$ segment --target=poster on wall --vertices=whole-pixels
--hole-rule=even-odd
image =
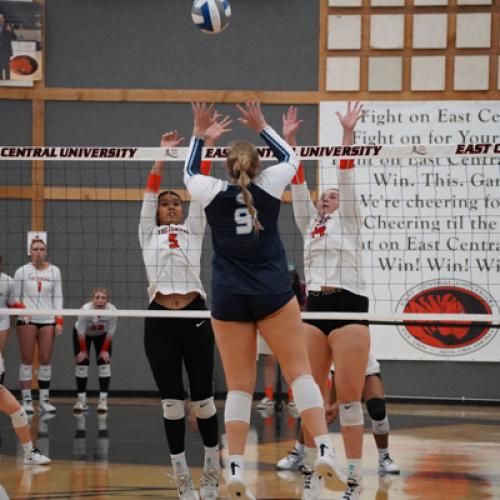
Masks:
[[[2,0],[0,4],[0,86],[33,86],[33,81],[42,79],[42,55],[41,4],[25,1],[8,1]]]
[[[356,199],[362,213],[361,226],[364,268],[371,313],[385,315],[400,313],[465,314],[500,314],[500,155],[486,157],[429,157],[425,145],[475,144],[478,152],[500,144],[500,101],[475,101],[387,102],[365,102],[366,115],[358,124],[355,133],[355,144],[412,145],[415,153],[411,158],[361,158],[356,160],[355,177]],[[488,325],[462,322],[448,325],[371,325],[373,351],[379,359],[449,360],[460,361],[500,361],[500,329]],[[342,102],[321,102],[320,107],[320,145],[340,145],[342,135],[336,112],[345,113],[346,104]],[[321,163],[319,177],[320,181],[319,192],[336,184],[336,164],[330,160]]]

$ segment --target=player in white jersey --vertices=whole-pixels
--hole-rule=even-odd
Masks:
[[[306,284],[308,290],[307,311],[368,312],[368,299],[365,295],[365,286],[362,274],[361,213],[355,198],[353,161],[340,160],[337,177],[339,189],[327,189],[321,196],[316,206],[312,201],[302,171],[292,180],[292,197],[294,214],[297,225],[304,238],[304,265]],[[348,486],[342,499],[349,500],[359,499],[362,488],[362,446],[364,421],[361,400],[370,345],[369,329],[366,323],[358,320],[332,321],[306,320],[308,348],[315,379],[323,388],[328,378],[328,373],[333,357],[336,367],[336,381],[341,429],[347,458],[348,476]],[[354,129],[363,112],[361,105],[348,103],[346,115],[337,114],[343,130],[342,144],[352,144],[354,139]],[[315,482],[310,482],[309,498],[316,498]],[[306,434],[306,444],[311,447],[311,439]]]
[[[400,469],[391,457],[388,448],[390,427],[386,407],[385,397],[380,370],[380,365],[375,357],[370,352],[365,374],[365,384],[363,390],[363,398],[371,421],[372,431],[378,452],[378,469],[380,474],[400,474]],[[284,458],[278,461],[277,470],[299,470],[303,466],[305,457],[305,447],[302,429],[294,447]],[[332,423],[338,414],[338,408],[335,384],[335,368],[332,363],[331,370],[331,384],[329,402],[327,413],[327,421]]]
[[[31,390],[32,378],[32,368],[35,342],[38,346],[40,365],[37,372],[38,377],[40,409],[45,412],[53,413],[57,409],[49,402],[49,392],[51,377],[51,361],[55,335],[62,335],[63,321],[62,316],[46,315],[40,315],[24,316],[20,313],[16,323],[21,356],[20,379],[23,406],[27,413],[34,413]],[[63,301],[61,275],[58,267],[46,261],[47,251],[46,244],[41,240],[33,240],[30,245],[30,252],[31,262],[19,268],[15,273],[14,280],[16,307],[22,308],[51,310],[63,308]]]
[[[363,390],[363,398],[366,408],[371,420],[372,431],[378,452],[378,467],[379,473],[396,474],[400,474],[400,469],[390,456],[389,449],[389,438],[390,426],[386,408],[385,394],[381,376],[380,365],[376,358],[370,353],[368,358],[368,362],[365,374],[365,382]],[[335,371],[335,367],[332,363],[331,369],[332,379],[330,404],[336,403]],[[333,418],[336,412],[337,404],[332,415]]]
[[[283,192],[296,172],[299,162],[293,150],[267,123],[258,102],[247,102],[245,106],[236,106],[241,115],[239,121],[261,135],[279,162],[261,171],[258,151],[254,145],[245,141],[236,141],[228,150],[226,164],[229,181],[207,177],[200,173],[202,150],[207,134],[213,122],[212,108],[199,103],[193,104],[194,126],[184,170],[184,180],[191,197],[203,205],[211,229],[214,252],[212,268],[212,322],[223,364],[228,388],[225,410],[225,419],[229,453],[227,488],[232,499],[249,500],[255,498],[246,485],[244,455],[256,375],[256,331],[260,332],[278,358],[286,380],[292,388],[297,409],[314,439],[317,449],[315,467],[319,474],[340,479],[324,417],[324,404],[319,388],[311,376],[298,302],[290,286],[286,254],[277,228]],[[294,135],[300,123],[284,118],[284,135]]]
[[[86,395],[86,390],[90,360],[89,355],[92,343],[94,344],[98,369],[100,391],[97,411],[104,413],[108,411],[108,393],[111,375],[111,365],[112,343],[117,324],[117,317],[104,317],[99,315],[99,310],[116,310],[115,306],[109,302],[109,292],[103,288],[98,288],[92,291],[91,301],[85,304],[81,309],[85,311],[96,310],[96,316],[79,316],[73,331],[73,342],[76,365],[75,371],[77,390],[77,400],[73,408],[75,412],[88,411]]]
[[[10,276],[0,271],[0,308],[13,307],[15,303],[14,292],[14,282]],[[4,351],[7,340],[10,332],[11,322],[11,316],[0,316],[0,384],[4,384],[5,368],[3,359],[1,355]],[[2,263],[2,258],[0,255],[0,267]]]
[[[147,357],[161,396],[163,411],[163,421],[179,497],[186,500],[198,500],[198,494],[192,482],[185,455],[185,394],[182,369],[184,363],[189,379],[189,391],[198,426],[205,448],[205,456],[200,493],[204,499],[214,499],[218,496],[220,471],[219,458],[219,438],[217,416],[213,394],[214,339],[209,320],[197,318],[146,318],[144,343]],[[158,194],[163,174],[164,162],[158,160],[150,171],[140,218],[139,237],[149,281],[150,310],[206,310],[205,300],[206,294],[200,279],[200,260],[206,222],[204,213],[200,204],[194,201],[190,203],[188,215],[185,219],[180,196],[174,191],[165,191]],[[215,144],[216,139],[229,130],[230,119],[216,114],[214,125],[209,132],[211,144]],[[162,135],[161,146],[167,148],[177,147],[182,140],[175,131]],[[211,165],[208,161],[204,166],[206,175]]]
[[[0,383],[0,412],[4,413],[10,417],[13,428],[20,442],[24,452],[23,463],[26,465],[45,465],[50,464],[51,460],[40,452],[37,448],[34,448],[31,438],[30,429],[26,412],[9,390]],[[0,351],[0,363],[3,363],[3,358]]]

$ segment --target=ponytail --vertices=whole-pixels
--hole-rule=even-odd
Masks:
[[[253,226],[255,234],[264,229],[258,218],[258,214],[256,209],[253,204],[253,197],[251,193],[248,189],[248,185],[256,175],[259,165],[258,154],[255,148],[252,144],[245,142],[239,142],[232,145],[231,149],[228,155],[228,165],[230,174],[241,188],[243,200],[252,218]]]

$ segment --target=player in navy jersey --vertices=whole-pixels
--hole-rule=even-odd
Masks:
[[[76,412],[88,411],[86,395],[86,390],[90,360],[89,359],[89,352],[92,344],[94,344],[99,376],[99,387],[100,391],[97,411],[105,414],[108,410],[108,393],[111,377],[112,340],[117,327],[117,318],[99,316],[99,310],[116,310],[115,306],[109,302],[109,292],[103,288],[98,288],[92,291],[91,301],[83,305],[82,310],[86,311],[95,310],[95,316],[79,316],[73,331],[73,342],[76,366],[75,373],[77,389],[77,400],[72,409]]]
[[[193,485],[185,454],[185,393],[182,368],[184,362],[188,377],[192,409],[197,418],[198,426],[205,448],[205,458],[200,493],[202,498],[214,499],[218,496],[220,471],[219,460],[219,441],[217,417],[213,394],[214,337],[209,321],[197,318],[146,318],[144,343],[147,357],[162,399],[164,426],[169,447],[179,497],[186,500],[198,500],[198,494]],[[158,195],[163,173],[164,161],[156,161],[150,173],[140,217],[139,236],[149,282],[148,293],[151,301],[148,310],[206,310],[205,300],[206,296],[200,277],[200,259],[206,222],[204,213],[199,203],[191,201],[188,215],[185,219],[180,196],[174,191],[164,191]],[[214,121],[208,133],[209,144],[215,144],[216,139],[229,130],[230,118],[214,114]],[[183,141],[174,130],[162,136],[161,147],[176,147]],[[207,175],[210,164],[204,164]]]
[[[308,293],[307,311],[317,312],[322,311],[364,313],[369,312],[363,275],[361,231],[362,218],[355,194],[355,176],[354,161],[342,159],[339,163],[337,176],[339,189],[327,189],[321,196],[317,204],[313,205],[301,168],[292,181],[292,198],[295,221],[304,238],[304,268]],[[336,371],[335,382],[339,407],[339,417],[346,454],[348,470],[348,486],[342,498],[346,500],[357,500],[361,493],[362,469],[361,465],[364,418],[361,402],[370,345],[369,329],[366,322],[355,319],[345,320],[306,320],[308,349],[315,379],[322,387],[326,383],[333,355]],[[346,115],[336,113],[343,130],[342,144],[347,145],[354,143],[354,127],[364,114],[362,105],[348,103]],[[312,446],[312,441],[305,428],[306,445]],[[311,489],[318,485],[316,480]],[[294,139],[290,144],[295,145]]]
[[[224,368],[228,389],[225,411],[225,420],[229,451],[228,476],[227,484],[231,498],[241,500],[254,498],[246,486],[244,471],[244,453],[250,418],[252,399],[256,376],[256,333],[258,329],[279,360],[285,379],[292,388],[298,410],[306,427],[314,438],[318,451],[315,466],[317,473],[335,478],[337,474],[333,451],[325,422],[324,407],[320,390],[312,378],[306,351],[305,336],[298,303],[289,283],[287,260],[278,231],[278,221],[282,193],[296,172],[299,162],[294,152],[278,134],[267,124],[258,102],[248,102],[244,107],[236,106],[241,114],[240,122],[259,133],[278,159],[279,163],[260,171],[259,157],[254,144],[242,141],[231,144],[226,163],[230,179],[226,181],[200,175],[202,152],[207,133],[213,123],[213,107],[193,103],[194,127],[185,165],[185,182],[192,199],[198,201],[204,209],[211,229],[214,250],[212,288],[212,323]],[[285,136],[294,136],[301,122],[284,118]]]
[[[44,315],[23,316],[21,312],[16,322],[21,356],[20,379],[23,407],[28,414],[34,412],[31,393],[32,375],[32,367],[35,343],[38,344],[40,366],[37,371],[38,377],[40,408],[43,412],[54,413],[57,409],[49,402],[49,391],[52,372],[51,363],[55,335],[62,335],[63,321],[62,316]],[[14,274],[15,307],[23,308],[52,310],[63,308],[63,301],[61,275],[58,267],[46,261],[47,249],[45,242],[39,239],[34,239],[30,244],[30,252],[31,262],[19,268]]]

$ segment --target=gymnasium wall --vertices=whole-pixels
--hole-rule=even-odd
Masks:
[[[215,101],[222,112],[233,112],[234,103],[258,96],[269,120],[279,131],[282,115],[288,104],[296,104],[305,123],[299,140],[307,145],[317,142],[319,101],[358,99],[372,100],[499,99],[500,5],[499,0],[371,0],[313,0],[233,0],[231,26],[220,36],[201,35],[190,21],[189,0],[45,0],[45,80],[31,89],[0,87],[0,145],[111,145],[156,146],[163,131],[175,128],[189,138],[192,124],[189,102],[193,100]],[[80,307],[98,279],[115,293],[113,301],[118,308],[146,308],[146,276],[136,236],[140,202],[136,192],[144,187],[149,166],[134,164],[114,167],[110,164],[83,172],[74,163],[62,172],[60,164],[20,162],[15,169],[0,163],[0,219],[0,252],[4,258],[4,270],[10,274],[25,261],[25,235],[28,229],[48,230],[51,260],[61,268],[67,298],[65,307]],[[406,396],[500,399],[500,389],[487,381],[500,377],[499,365],[451,362],[418,362],[390,361],[382,363],[387,394]],[[138,391],[155,390],[142,348],[143,325],[139,320],[120,320],[114,350],[112,389]],[[67,321],[63,338],[56,340],[53,389],[73,390],[74,384],[71,338],[72,321]],[[302,271],[302,243],[294,225],[290,204],[284,204],[280,228],[290,260]],[[485,14],[490,22],[490,44],[469,42],[457,47],[463,23],[485,23]],[[7,347],[7,386],[15,388],[19,361],[17,343],[12,337]],[[97,201],[92,195],[92,188],[111,186],[124,189],[120,201]],[[432,86],[424,89],[418,86],[419,56],[432,64]],[[86,194],[73,194],[70,200],[60,200],[50,188],[60,186],[88,187]],[[181,164],[169,166],[164,183],[181,188]],[[202,277],[209,290],[211,244],[206,235]],[[464,82],[463,60],[465,56],[482,79]],[[420,48],[421,41],[432,36],[431,29],[445,30],[437,46]],[[256,139],[237,124],[228,138]],[[225,391],[222,369],[218,362],[215,382],[217,391]],[[422,34],[418,15],[436,16]],[[309,168],[307,181],[314,186],[314,169]],[[482,14],[480,18],[463,18],[467,14]],[[95,372],[90,387],[97,388]],[[99,234],[92,230],[99,220]],[[257,390],[262,390],[261,377]]]

